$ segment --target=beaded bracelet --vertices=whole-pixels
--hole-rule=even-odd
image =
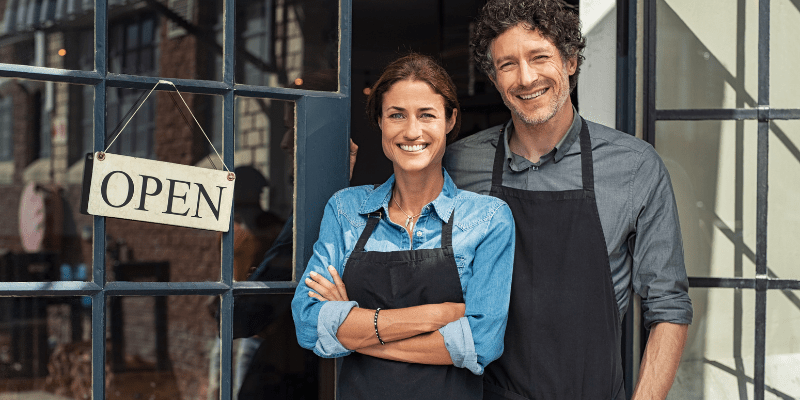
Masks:
[[[376,335],[381,345],[385,345],[385,343],[381,338],[378,331],[377,320],[378,322],[378,315],[381,308],[377,308],[375,312],[374,319],[374,326]]]

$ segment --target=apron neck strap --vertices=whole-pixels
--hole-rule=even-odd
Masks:
[[[378,223],[382,217],[382,213],[379,209],[378,211],[370,213],[368,216],[368,221],[358,240],[353,252],[363,252],[366,244],[368,240]]]
[[[593,161],[591,143],[588,127],[586,122],[581,116],[581,121],[582,127],[579,135],[580,139],[582,173],[583,189],[588,192],[594,192]]]
[[[581,116],[581,121],[582,127],[579,135],[580,141],[581,155],[582,177],[583,189],[590,192],[594,192],[593,165],[593,161],[591,147],[591,142],[586,121]],[[506,159],[505,144],[505,138],[506,124],[500,131],[495,153],[492,172],[492,190],[499,189],[502,185],[502,177],[504,169],[504,162]]]
[[[368,214],[368,221],[354,248],[353,253],[359,252],[363,252],[366,244],[378,223],[382,217],[382,212],[380,210]],[[452,248],[452,228],[455,211],[455,208],[451,213],[449,220],[442,223],[441,246],[443,248]]]

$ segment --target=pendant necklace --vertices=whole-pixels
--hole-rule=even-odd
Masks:
[[[405,228],[410,231],[413,230],[413,219],[420,216],[421,212],[413,216],[404,211],[397,201],[395,196],[392,196],[395,203],[400,210],[405,214],[407,218],[405,224]]]

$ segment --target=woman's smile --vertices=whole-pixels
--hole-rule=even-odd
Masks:
[[[409,145],[399,144],[398,147],[399,147],[403,150],[409,152],[418,152],[423,150],[427,148],[428,144],[423,144]]]

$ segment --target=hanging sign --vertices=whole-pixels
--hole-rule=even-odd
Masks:
[[[222,171],[101,152],[86,155],[83,178],[81,212],[87,214],[225,232],[229,230],[234,190],[235,174],[229,171]],[[118,137],[121,130],[108,146]],[[158,82],[172,84],[163,80]]]
[[[87,214],[226,232],[229,228],[235,178],[232,173],[107,153],[98,152],[94,154],[87,154],[84,177],[84,200]]]

